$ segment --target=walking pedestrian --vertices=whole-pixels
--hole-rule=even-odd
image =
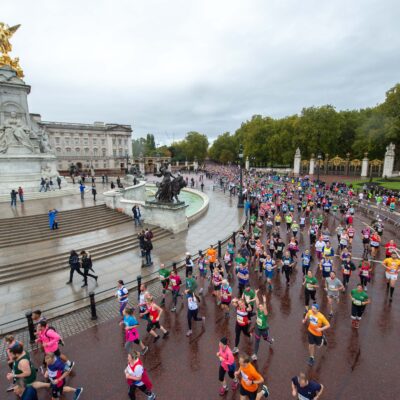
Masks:
[[[133,221],[134,219],[135,226],[142,226],[142,223],[140,219],[141,215],[140,209],[139,206],[135,205],[134,205],[132,209]]]
[[[92,189],[91,189],[93,197],[93,200],[95,203],[96,199],[97,192],[95,184],[92,184]]]
[[[11,206],[12,206],[16,207],[17,195],[17,193],[13,188],[10,193],[11,201]]]
[[[82,201],[84,199],[85,189],[84,181],[82,180],[79,187],[81,197]]]
[[[78,254],[75,250],[71,250],[69,260],[70,272],[69,281],[66,282],[66,284],[72,284],[73,278],[73,276],[75,272],[84,277],[84,274],[80,271],[80,267],[81,267]]]
[[[18,194],[20,202],[23,203],[24,201],[24,192],[22,187],[20,186],[18,189]]]
[[[146,262],[146,266],[151,266],[153,263],[151,257],[151,252],[153,248],[152,242],[150,238],[145,236],[143,245],[145,253]]]
[[[86,250],[82,250],[80,253],[81,257],[81,264],[83,271],[84,281],[84,285],[83,283],[82,288],[88,286],[87,281],[87,276],[91,277],[95,279],[97,284],[98,276],[96,275],[90,274],[89,271],[93,271],[94,272],[92,261],[90,253],[85,251]]]
[[[62,181],[60,176],[57,176],[56,180],[57,182],[58,187],[61,191],[61,183]]]
[[[48,213],[49,225],[50,229],[53,230],[58,229],[58,219],[57,221],[58,210],[54,209],[50,209]]]

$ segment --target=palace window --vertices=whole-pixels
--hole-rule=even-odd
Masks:
[[[102,156],[105,157],[106,157],[107,150],[104,148],[102,150]]]
[[[94,156],[97,156],[98,154],[98,149],[96,148],[94,148],[93,151]]]
[[[75,150],[76,153],[80,153],[80,148],[78,147],[76,147]]]

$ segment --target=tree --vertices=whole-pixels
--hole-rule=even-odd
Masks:
[[[189,161],[193,161],[197,158],[198,161],[203,162],[206,158],[209,144],[207,136],[194,131],[187,133],[184,141],[185,143],[184,148],[185,146],[185,155]]]

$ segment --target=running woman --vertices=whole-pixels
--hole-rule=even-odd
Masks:
[[[207,266],[206,259],[203,253],[200,253],[197,262],[198,269],[199,271],[200,287],[199,294],[202,295],[204,290],[204,285],[207,279]]]
[[[333,270],[333,264],[331,260],[331,259],[323,257],[320,263],[320,268],[322,271],[322,275],[324,279],[326,279],[330,277],[330,274]]]
[[[152,400],[156,399],[156,394],[152,392],[152,384],[144,367],[142,362],[139,357],[139,353],[135,352],[128,355],[128,364],[124,372],[129,386],[129,391],[128,393],[130,400],[136,400],[136,389],[138,389],[146,395],[148,400]]]
[[[115,295],[118,299],[120,316],[123,316],[123,312],[126,307],[128,304],[128,290],[124,285],[124,284],[123,280],[118,280],[117,285],[118,289]]]
[[[275,262],[269,254],[268,254],[265,259],[264,264],[265,278],[266,276],[268,286],[268,290],[272,291],[271,290],[273,289],[272,281],[274,274],[274,269],[278,268],[277,267]]]
[[[248,337],[250,337],[249,328],[250,324],[250,320],[249,320],[247,308],[244,299],[232,299],[232,304],[236,309],[236,314],[235,337],[235,346],[232,351],[236,355],[239,351],[238,346],[240,342],[240,337],[242,333]]]
[[[235,362],[234,357],[230,348],[228,345],[228,340],[226,337],[222,337],[219,343],[219,347],[218,351],[216,355],[220,362],[219,371],[219,380],[221,383],[221,387],[219,392],[220,396],[224,396],[228,391],[228,386],[225,378],[226,372],[228,375],[232,380],[231,386],[232,390],[236,390],[239,384],[238,380],[235,376],[236,365]]]
[[[188,310],[187,314],[188,328],[189,328],[187,333],[186,336],[191,336],[193,332],[192,331],[192,320],[197,321],[202,321],[204,327],[205,317],[206,316],[200,317],[198,315],[198,306],[197,302],[196,297],[193,293],[189,293],[187,290],[186,293],[188,304]]]
[[[217,305],[219,305],[221,304],[220,295],[221,287],[223,278],[218,268],[214,268],[213,272],[211,276],[213,287],[213,296],[215,296],[217,301]]]
[[[138,294],[138,298],[139,314],[140,318],[144,319],[148,321],[149,317],[147,313],[146,314],[147,308],[146,298],[150,296],[150,295],[145,284],[141,284]]]
[[[335,301],[338,305],[339,303],[340,298],[339,296],[339,292],[344,290],[344,287],[341,281],[336,277],[336,273],[332,270],[330,273],[329,279],[328,277],[325,281],[325,289],[327,293],[327,298],[330,312],[329,313],[329,317],[332,318],[334,314],[333,309],[333,304]]]
[[[239,358],[239,369],[235,373],[236,377],[241,377],[240,384],[240,400],[259,400],[263,397],[267,398],[269,395],[269,391],[267,386],[263,384],[264,380],[260,373],[259,373],[251,363],[249,357],[242,355]],[[257,393],[260,384],[261,386],[261,391]]]
[[[385,274],[387,285],[387,292],[388,294],[390,288],[390,300],[388,301],[392,302],[393,298],[393,295],[400,268],[400,260],[398,259],[398,255],[394,252],[392,252],[391,257],[387,258],[383,261],[383,265],[385,268]]]
[[[369,300],[367,293],[363,289],[362,284],[358,284],[356,289],[352,289],[350,296],[352,302],[351,315],[352,323],[352,327],[358,329],[360,321],[365,310],[365,306],[370,303],[370,298]]]
[[[302,252],[301,258],[302,264],[302,268],[303,276],[307,275],[309,269],[311,265],[312,257],[309,250],[307,248],[303,254]]]
[[[379,250],[381,239],[380,235],[376,232],[373,232],[370,238],[371,253],[371,257],[374,259],[379,251]]]
[[[229,318],[229,310],[232,299],[232,288],[229,284],[228,280],[224,279],[222,282],[220,294],[221,302],[221,308],[225,313],[225,318]]]
[[[170,334],[160,323],[160,318],[163,312],[160,306],[155,303],[152,296],[148,296],[146,299],[146,305],[147,309],[144,314],[148,314],[149,318],[147,328],[147,332],[151,334],[154,338],[154,344],[161,337],[156,333],[155,329],[160,329],[163,333],[163,338],[165,338]]]
[[[292,390],[292,396],[295,397],[299,400],[316,400],[320,398],[324,390],[324,386],[313,380],[308,380],[305,373],[301,372],[298,376],[293,377],[291,382]]]
[[[132,350],[133,343],[134,343],[140,346],[142,350],[141,354],[144,355],[148,350],[148,346],[145,346],[142,340],[140,340],[139,333],[137,328],[139,324],[137,320],[133,314],[134,310],[128,306],[124,310],[124,316],[123,320],[119,325],[124,326],[125,334],[125,348],[129,354]]]
[[[371,264],[370,264],[368,260],[364,258],[361,262],[359,266],[360,269],[359,274],[360,278],[360,282],[363,287],[364,291],[367,291],[367,285],[371,278],[372,270]]]
[[[173,301],[173,307],[171,308],[171,312],[175,312],[176,310],[177,302],[177,298],[182,296],[180,293],[180,288],[182,283],[181,280],[180,276],[178,275],[176,270],[172,270],[169,279],[171,286]]]
[[[319,308],[318,304],[314,303],[303,319],[303,324],[309,322],[308,329],[309,357],[308,364],[313,367],[315,361],[315,345],[320,347],[324,344],[327,345],[327,342],[323,332],[330,328],[330,324],[323,314],[319,312]]]
[[[351,259],[351,255],[350,253],[345,257],[341,257],[342,259],[341,266],[342,270],[342,274],[344,290],[347,288],[352,272],[356,270],[356,266],[355,265]]]
[[[290,255],[289,251],[287,251],[286,250],[284,258],[283,256],[281,262],[282,266],[282,270],[284,274],[285,272],[286,282],[287,286],[290,286],[290,275],[291,275],[295,265],[295,261],[293,259]]]
[[[256,290],[256,302],[257,312],[256,316],[257,316],[255,330],[254,353],[251,358],[253,361],[257,360],[257,356],[259,348],[261,337],[271,345],[274,343],[274,339],[269,336],[268,311],[266,301],[266,297],[264,294],[262,297],[262,304],[259,300],[258,295],[258,290]]]
[[[305,286],[305,312],[304,316],[309,310],[309,305],[310,299],[312,299],[314,303],[315,301],[316,290],[318,287],[318,283],[317,279],[313,276],[312,271],[308,270],[307,274],[304,278],[303,283],[304,288]]]

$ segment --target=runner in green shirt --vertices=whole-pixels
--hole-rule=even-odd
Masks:
[[[166,292],[167,292],[169,284],[170,271],[166,268],[164,264],[161,264],[160,267],[159,271],[159,275],[162,286],[162,297],[161,306],[165,305]]]
[[[7,374],[7,379],[11,381],[19,378],[24,380],[25,385],[29,386],[35,382],[36,378],[36,370],[31,361],[29,355],[23,348],[22,344],[19,343],[15,345],[9,350],[14,361],[12,367],[12,372]]]
[[[254,353],[251,358],[255,361],[257,358],[261,336],[265,340],[271,345],[273,344],[274,340],[273,338],[269,337],[268,312],[266,301],[266,297],[264,294],[262,297],[263,303],[260,302],[258,296],[259,289],[255,291],[255,298],[257,310],[257,317],[255,329],[255,334]]]
[[[358,284],[356,289],[353,289],[351,292],[350,297],[352,301],[351,317],[352,321],[352,327],[358,329],[360,321],[365,310],[365,306],[371,302],[367,294],[363,289],[363,286],[360,284]]]
[[[318,287],[318,282],[316,278],[313,275],[311,270],[308,270],[308,271],[304,278],[303,283],[303,284],[305,288],[305,313],[308,312],[310,299],[312,299],[314,303],[316,300],[315,298],[316,290]]]

